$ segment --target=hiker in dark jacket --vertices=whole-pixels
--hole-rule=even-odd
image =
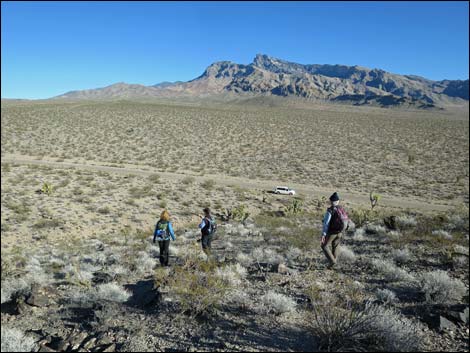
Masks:
[[[174,241],[176,240],[174,232],[172,225],[170,221],[170,216],[167,210],[164,210],[161,214],[160,218],[156,225],[153,238],[154,244],[157,240],[159,245],[160,251],[160,257],[159,259],[162,266],[168,266],[169,260],[169,251],[170,239]]]
[[[329,269],[335,266],[337,262],[337,257],[339,253],[339,248],[342,238],[342,232],[347,228],[348,218],[346,213],[343,207],[339,205],[339,196],[336,191],[330,198],[331,205],[326,212],[323,219],[323,225],[321,241],[321,247],[329,262]]]
[[[211,211],[208,207],[203,210],[204,216],[201,217],[201,222],[199,225],[199,229],[201,229],[201,233],[202,239],[201,237],[202,248],[204,252],[209,257],[211,253],[211,243],[213,239],[213,236],[216,231],[217,227],[214,219],[211,215]]]

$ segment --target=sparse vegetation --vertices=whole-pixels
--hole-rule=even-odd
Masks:
[[[468,206],[432,215],[421,214],[422,209],[393,209],[387,204],[391,196],[433,205],[461,203],[460,197],[468,198],[468,182],[461,169],[468,166],[468,119],[443,117],[443,113],[416,116],[408,112],[364,110],[341,111],[336,108],[286,110],[273,108],[182,106],[174,104],[121,102],[107,102],[2,104],[2,159],[22,155],[36,163],[60,160],[120,167],[119,172],[2,163],[2,302],[14,314],[2,313],[2,330],[12,324],[28,335],[52,337],[52,343],[74,336],[71,321],[80,320],[79,333],[90,335],[77,345],[77,350],[122,350],[129,347],[155,351],[174,350],[257,350],[261,341],[265,350],[336,350],[340,349],[392,351],[447,348],[460,351],[464,344],[457,340],[442,340],[443,334],[434,328],[422,348],[418,317],[413,315],[413,308],[450,302],[463,305],[468,299]],[[321,188],[347,188],[350,192],[365,195],[360,205],[345,197],[345,206],[356,227],[345,234],[336,269],[329,272],[319,245],[322,218],[328,201],[320,195],[302,192],[311,185]],[[153,227],[162,208],[170,210],[178,238],[170,245],[170,268],[159,267],[159,246],[151,243]],[[198,213],[210,204],[220,226],[213,243],[213,257],[208,259],[199,248]],[[315,126],[326,126],[330,129],[347,128],[349,138],[340,141],[325,163],[323,146],[312,143],[325,134]],[[299,196],[294,198],[270,194],[260,186],[271,180],[294,184]],[[158,148],[152,143],[155,127],[165,121],[169,129]],[[285,123],[287,117],[292,125],[283,135],[272,134],[270,127]],[[202,126],[208,127],[209,143],[202,144],[191,135],[200,135]],[[369,207],[368,191],[383,195],[378,206]],[[55,189],[49,198],[37,190],[45,180]],[[381,138],[373,147],[363,141],[372,134]],[[458,324],[455,337],[465,336],[464,326]],[[413,163],[408,163],[407,152],[415,152]],[[259,187],[247,187],[253,178]],[[305,331],[304,323],[313,327]]]

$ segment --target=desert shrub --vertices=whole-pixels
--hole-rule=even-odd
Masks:
[[[149,182],[154,183],[159,183],[160,181],[160,175],[156,174],[153,174],[151,175],[147,178]]]
[[[258,247],[260,248],[255,248],[252,252],[251,257],[256,261],[259,263],[278,264],[284,262],[284,257],[272,249],[263,247]]]
[[[339,256],[338,254],[340,262],[350,263],[354,263],[356,260],[356,256],[352,250],[347,247],[343,245],[343,246],[340,247]]]
[[[358,208],[354,208],[349,211],[349,216],[356,226],[357,227],[361,227],[365,225],[367,223],[373,220],[375,216],[375,212],[373,210],[369,209]]]
[[[327,302],[313,306],[311,325],[312,332],[317,339],[317,350],[322,351],[364,351],[415,351],[420,349],[420,338],[417,326],[407,319],[392,309],[369,304],[363,306],[347,304],[338,306],[331,302]]]
[[[393,230],[391,231],[389,231],[387,235],[390,240],[394,242],[399,242],[402,236],[402,235],[399,231]]]
[[[234,287],[240,285],[247,274],[247,269],[237,263],[238,264],[232,265],[228,265],[224,267],[216,268],[215,275],[229,285]]]
[[[361,241],[365,240],[365,229],[363,228],[356,228],[353,234],[352,239],[356,241]]]
[[[410,215],[399,215],[401,216],[397,216],[395,220],[396,224],[396,226],[400,229],[407,229],[412,228],[417,226],[417,221],[415,217]]]
[[[302,200],[298,199],[299,198],[294,198],[289,205],[285,207],[285,212],[289,215],[296,215],[303,212],[303,204]]]
[[[387,235],[387,231],[385,227],[381,225],[375,224],[369,224],[368,226],[367,224],[366,231],[369,233],[375,234],[379,236],[384,237]]]
[[[231,219],[242,222],[242,223],[246,221],[250,214],[249,213],[246,206],[243,204],[240,205],[231,209],[226,209],[226,213],[227,219]]]
[[[110,214],[111,210],[108,206],[103,206],[105,207],[98,208],[97,212],[101,214]]]
[[[294,300],[283,294],[270,290],[260,298],[260,302],[258,308],[257,306],[257,311],[261,313],[271,313],[277,315],[285,313],[293,312],[296,308],[296,304]]]
[[[100,284],[96,289],[94,296],[97,300],[101,300],[115,302],[126,302],[132,294],[121,286],[115,283],[106,283],[104,284]]]
[[[451,240],[452,239],[452,235],[448,232],[444,230],[434,230],[433,232],[432,230],[432,235],[437,237],[443,239]]]
[[[144,274],[146,273],[154,271],[152,270],[157,266],[157,262],[154,257],[153,259],[146,251],[142,251],[138,252],[135,258],[134,267],[136,272],[140,274]]]
[[[32,337],[27,335],[18,329],[14,328],[9,328],[2,324],[1,331],[1,352],[31,352],[36,350],[36,342]]]
[[[30,289],[30,285],[22,278],[10,278],[1,282],[1,304],[5,303],[9,301],[15,297],[20,295],[24,295],[28,293]]]
[[[395,262],[399,264],[403,264],[409,262],[411,259],[412,255],[408,248],[403,248],[405,249],[394,249],[392,252],[392,256]]]
[[[372,259],[372,265],[379,274],[383,276],[386,281],[397,282],[410,282],[414,280],[414,277],[406,271],[396,266],[392,261],[384,259]]]
[[[34,228],[38,229],[51,228],[55,228],[60,226],[63,224],[60,220],[56,219],[39,219],[37,222],[32,225]]]
[[[464,256],[456,256],[452,258],[452,261],[454,268],[458,269],[459,268],[468,268],[468,257]]]
[[[286,253],[286,257],[289,264],[292,264],[302,256],[303,254],[302,250],[299,249],[295,247],[290,247]]]
[[[182,183],[186,185],[189,185],[194,183],[195,182],[195,178],[191,176],[187,176],[182,179]]]
[[[392,290],[386,289],[377,289],[376,293],[376,298],[380,301],[386,304],[392,304],[397,302],[398,300],[397,296],[396,295]]]
[[[153,195],[152,185],[147,185],[140,188],[138,187],[132,187],[129,189],[129,193],[131,197],[138,198],[140,198]]]
[[[244,253],[238,253],[236,257],[236,261],[240,263],[241,264],[248,265],[252,263],[253,261],[252,257]]]
[[[227,302],[243,309],[247,309],[251,307],[252,307],[253,304],[249,296],[246,292],[245,290],[235,289],[229,292],[227,299]]]
[[[204,314],[208,314],[212,313],[220,307],[232,288],[231,283],[217,275],[217,271],[221,269],[214,261],[207,261],[207,258],[204,259],[199,255],[206,254],[199,252],[195,246],[192,250],[185,253],[183,258],[184,264],[181,266],[175,266],[171,274],[166,277],[161,285],[165,285],[168,290],[169,295],[173,295],[177,300],[180,306],[182,312],[194,317]]]
[[[446,303],[459,302],[466,293],[466,288],[463,282],[458,279],[452,279],[445,271],[439,270],[426,273],[421,276],[420,281],[421,290],[425,295],[427,302],[436,303]]]
[[[456,231],[469,232],[469,210],[467,205],[462,206],[457,208],[450,213],[447,217],[447,221],[445,225],[445,229],[452,231]]]
[[[208,179],[201,183],[201,187],[202,187],[207,190],[210,190],[214,188],[215,184],[216,184],[214,180],[210,179]]]
[[[454,244],[454,249],[455,253],[460,254],[467,255],[468,257],[469,253],[469,248],[461,245],[456,244],[455,246]]]
[[[9,224],[2,222],[1,223],[1,232],[8,232],[11,228]]]

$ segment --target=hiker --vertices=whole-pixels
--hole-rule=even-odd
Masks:
[[[174,241],[176,240],[174,232],[172,225],[170,221],[170,215],[168,211],[164,210],[161,214],[159,220],[156,225],[153,238],[153,244],[158,240],[160,251],[160,255],[159,259],[162,266],[168,266],[169,260],[169,251],[170,239]]]
[[[217,229],[217,225],[216,225],[215,220],[211,215],[211,211],[208,207],[203,210],[205,216],[201,216],[201,222],[198,227],[201,231],[202,239],[201,237],[202,248],[205,254],[209,257],[211,253],[211,243],[213,239],[213,236]]]
[[[329,198],[331,205],[327,210],[323,219],[323,225],[321,241],[321,247],[329,262],[328,268],[333,268],[337,262],[337,256],[339,253],[339,248],[342,238],[342,232],[348,228],[348,217],[346,212],[343,207],[339,205],[339,196],[336,192]]]

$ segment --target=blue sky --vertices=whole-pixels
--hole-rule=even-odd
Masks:
[[[394,73],[420,75],[434,80],[449,79],[467,79],[469,62],[469,2],[198,2],[1,2],[1,98],[47,98],[72,90],[102,87],[117,82],[137,83],[149,85],[164,81],[189,80],[199,76],[211,62],[226,60],[247,64],[259,53],[305,64],[342,64],[381,68]]]

